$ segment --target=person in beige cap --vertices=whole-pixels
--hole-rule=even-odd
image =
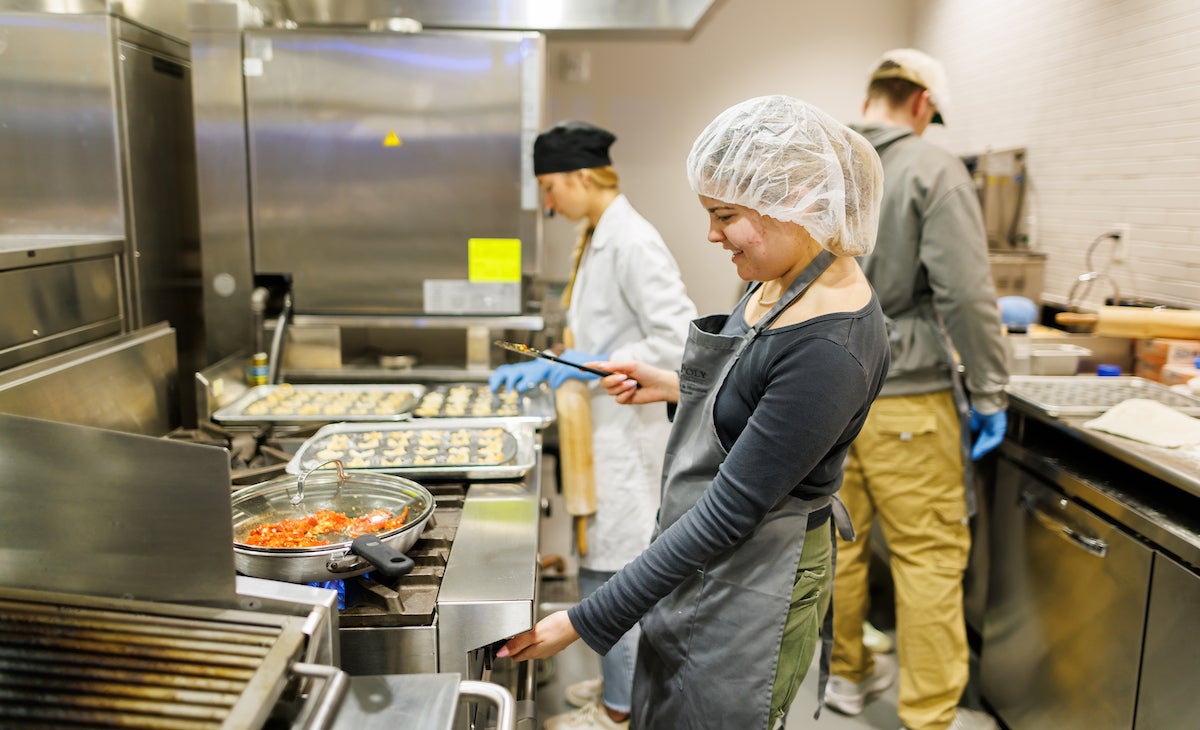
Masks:
[[[826,705],[847,714],[858,714],[867,700],[896,681],[891,657],[875,655],[864,646],[863,629],[868,606],[867,575],[870,527],[877,517],[888,545],[895,588],[900,719],[909,730],[996,728],[991,716],[957,706],[968,680],[968,649],[963,609],[962,582],[970,547],[971,464],[1001,443],[1006,427],[1004,388],[1007,378],[996,297],[990,277],[985,230],[975,188],[961,160],[920,138],[928,126],[950,116],[945,72],[938,61],[915,49],[897,49],[884,54],[872,69],[861,124],[852,126],[872,143],[880,156],[885,173],[877,249],[860,261],[891,322],[891,367],[883,390],[849,453],[842,492],[858,541],[838,541],[833,656]]]

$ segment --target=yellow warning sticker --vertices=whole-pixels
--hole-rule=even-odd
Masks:
[[[389,130],[383,141],[382,145],[385,147],[397,147],[402,146],[403,143],[394,130]]]
[[[468,277],[470,282],[519,282],[521,277],[521,239],[481,238],[471,238],[468,242]]]

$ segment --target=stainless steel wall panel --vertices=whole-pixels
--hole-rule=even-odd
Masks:
[[[162,436],[180,424],[175,332],[163,322],[144,329],[98,341],[7,370],[0,374],[0,412],[153,436]]]
[[[113,14],[122,16],[143,26],[171,36],[183,43],[187,40],[187,0],[0,0],[0,11],[16,11],[34,13],[75,15],[88,14]]]
[[[120,332],[123,328],[121,266],[124,243],[121,239],[88,239],[65,237],[0,236],[0,327],[0,370],[18,365]]]
[[[241,30],[237,27],[237,5],[219,7],[204,7],[209,16],[225,11],[232,16],[229,30],[193,31],[192,78],[200,229],[203,243],[202,272],[204,321],[209,324],[206,329],[207,361],[212,362],[254,345],[250,300],[254,286],[249,216],[250,212],[242,72]]]
[[[431,626],[361,627],[342,627],[338,633],[342,654],[341,669],[354,676],[433,673],[438,672],[438,629],[436,625]]]
[[[0,552],[0,573],[6,586],[104,596],[231,605],[235,591],[228,453],[223,449],[22,417],[0,412]]]
[[[49,346],[48,338],[59,346],[39,351],[42,355],[62,350],[86,340],[61,339],[83,329],[92,338],[118,332],[121,325],[117,261],[115,257],[57,264],[0,273],[0,310],[5,313],[0,325],[0,369],[27,361],[30,348],[40,341]]]
[[[474,237],[519,238],[530,212],[522,209],[523,72],[526,63],[540,63],[540,38],[518,33],[424,33],[417,35],[254,30],[245,32],[246,89],[256,273],[290,273],[297,312],[331,314],[398,314],[424,311],[422,284],[426,279],[467,279],[467,240]]]
[[[124,220],[121,206],[113,54],[107,16],[27,14],[0,12],[0,32],[6,45],[0,60],[0,168],[0,234],[124,234]]]
[[[133,293],[132,328],[166,319],[177,329],[181,371],[188,378],[208,361],[204,349],[201,257],[197,213],[195,150],[189,65],[186,58],[173,57],[121,40],[117,45],[125,170],[125,193],[130,247],[130,286]],[[185,420],[191,423],[192,413],[184,413]]]
[[[424,23],[427,27],[502,30],[531,30],[552,32],[603,33],[605,38],[624,32],[637,37],[689,38],[716,3],[712,0],[577,0],[553,2],[545,0],[454,0],[314,0],[260,0],[257,4],[266,9],[286,9],[286,17],[301,24],[346,25],[365,25],[369,20],[397,16],[410,17]]]

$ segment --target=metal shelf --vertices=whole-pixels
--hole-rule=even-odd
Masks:
[[[291,325],[296,327],[315,326],[334,326],[350,328],[444,329],[464,329],[479,327],[495,330],[514,330],[539,331],[545,328],[544,318],[539,315],[326,315],[307,314],[293,316]],[[271,329],[275,326],[275,320],[270,320],[266,323]]]

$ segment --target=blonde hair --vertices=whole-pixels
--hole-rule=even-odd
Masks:
[[[585,221],[580,230],[580,235],[573,252],[572,270],[563,294],[562,300],[564,308],[568,308],[570,304],[573,288],[583,254],[591,240],[595,228]],[[597,188],[604,189],[619,190],[619,177],[614,167],[610,166],[592,168],[583,168],[578,171]]]
[[[603,189],[619,189],[619,177],[614,167],[610,166],[592,168],[584,168],[578,171],[585,175],[597,187]]]

